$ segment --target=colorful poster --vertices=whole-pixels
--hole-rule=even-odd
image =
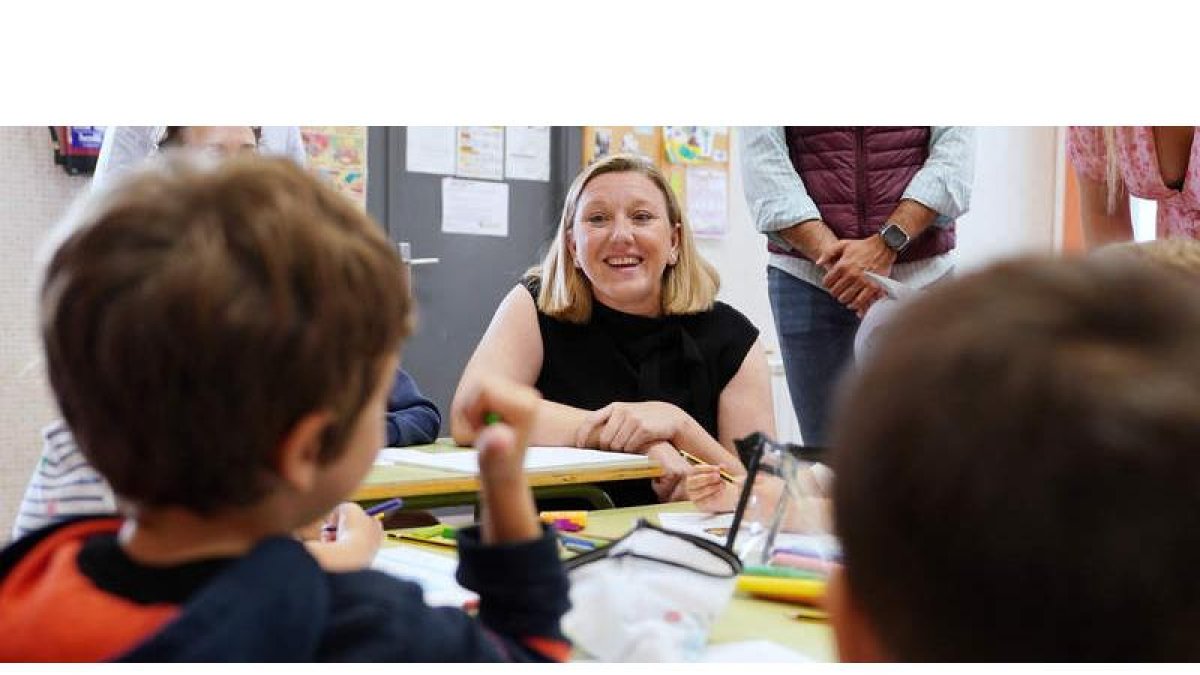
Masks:
[[[718,136],[728,135],[728,127],[702,126],[664,126],[663,130],[665,151],[669,162],[676,164],[692,164],[710,162],[724,162],[727,158],[723,152],[716,149],[719,143]]]
[[[340,191],[347,195],[364,209],[366,204],[366,127],[356,126],[303,126],[301,130],[310,170],[328,180]]]
[[[502,180],[504,168],[504,126],[481,126],[479,127],[458,127],[457,165],[456,174],[463,177]]]

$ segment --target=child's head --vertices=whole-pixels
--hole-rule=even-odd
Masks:
[[[1126,242],[1110,244],[1097,249],[1094,254],[1096,258],[1107,259],[1134,258],[1141,259],[1191,277],[1200,279],[1200,241],[1188,238],[1171,238],[1142,242]]]
[[[1141,261],[1088,259],[1077,261],[1026,260],[1000,264],[932,290],[903,310],[885,330],[881,350],[840,391],[834,440],[834,516],[845,554],[845,571],[829,589],[842,658],[993,661],[1098,660],[1194,660],[1200,657],[1200,585],[1195,581],[1200,555],[1200,286]]]
[[[80,210],[82,221],[50,259],[41,291],[41,323],[50,381],[64,416],[86,456],[119,495],[140,508],[177,507],[201,514],[254,505],[283,486],[302,484],[311,494],[296,526],[340,500],[362,479],[382,441],[383,407],[400,343],[409,331],[409,294],[400,258],[379,227],[355,205],[286,159],[240,158],[219,164],[178,156],[133,175]]]

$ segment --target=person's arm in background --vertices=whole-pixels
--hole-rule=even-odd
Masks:
[[[463,416],[464,396],[486,377],[497,377],[528,386],[535,384],[543,362],[543,349],[535,302],[525,287],[517,284],[503,299],[464,370],[457,387],[451,408],[451,432],[457,444],[467,445],[475,441],[474,431]],[[538,412],[530,433],[530,444],[566,446],[574,445],[575,429],[586,419],[587,411],[541,399],[538,403]]]
[[[100,152],[91,183],[91,190],[99,189],[142,162],[154,152],[158,139],[166,128],[161,126],[110,126],[105,129]]]
[[[974,127],[931,127],[928,158],[910,181],[897,206],[887,220],[898,225],[912,241],[932,226],[949,224],[968,211],[972,188],[974,164]],[[884,244],[880,236],[876,235],[861,240],[841,242],[830,249],[824,263],[831,266],[824,282],[834,297],[861,316],[871,304],[881,296],[882,290],[865,278],[862,272],[866,269],[889,277],[897,255]]]
[[[43,444],[41,455],[31,477],[19,507],[12,534],[14,540],[43,527],[67,518],[85,515],[110,514],[117,512],[115,496],[106,481],[92,467],[77,446],[64,420],[58,420],[42,430]]]
[[[435,404],[421,394],[412,378],[402,369],[398,367],[387,405],[386,421],[387,443],[389,447],[395,447],[431,443],[437,439],[441,424],[441,415]]]
[[[1067,132],[1067,154],[1076,171],[1079,187],[1081,224],[1086,248],[1091,249],[1110,243],[1132,241],[1133,231],[1129,195],[1123,188],[1115,199],[1114,209],[1110,212],[1108,207],[1107,168],[1107,151],[1103,137],[1103,127],[1070,126]]]
[[[296,126],[262,126],[261,130],[260,149],[263,153],[288,157],[301,167],[307,167],[308,159],[300,127]]]
[[[765,235],[775,244],[800,251],[811,260],[816,261],[822,256],[826,247],[838,241],[836,236],[821,219],[820,213],[791,163],[788,153],[783,127],[738,127],[738,153],[742,171],[744,194],[757,230]]]

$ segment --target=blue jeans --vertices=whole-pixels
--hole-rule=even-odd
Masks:
[[[789,391],[805,446],[825,446],[835,384],[842,373],[852,363],[855,334],[860,322],[856,314],[842,305],[823,288],[815,286],[774,267],[768,267],[769,293]]]

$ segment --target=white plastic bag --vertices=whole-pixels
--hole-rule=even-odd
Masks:
[[[563,631],[588,657],[602,661],[647,662],[697,661],[703,655],[712,624],[729,603],[741,565],[736,556],[722,546],[692,535],[664,530],[642,520],[628,535],[608,546],[577,557],[566,564],[570,577],[572,610],[563,618]]]

